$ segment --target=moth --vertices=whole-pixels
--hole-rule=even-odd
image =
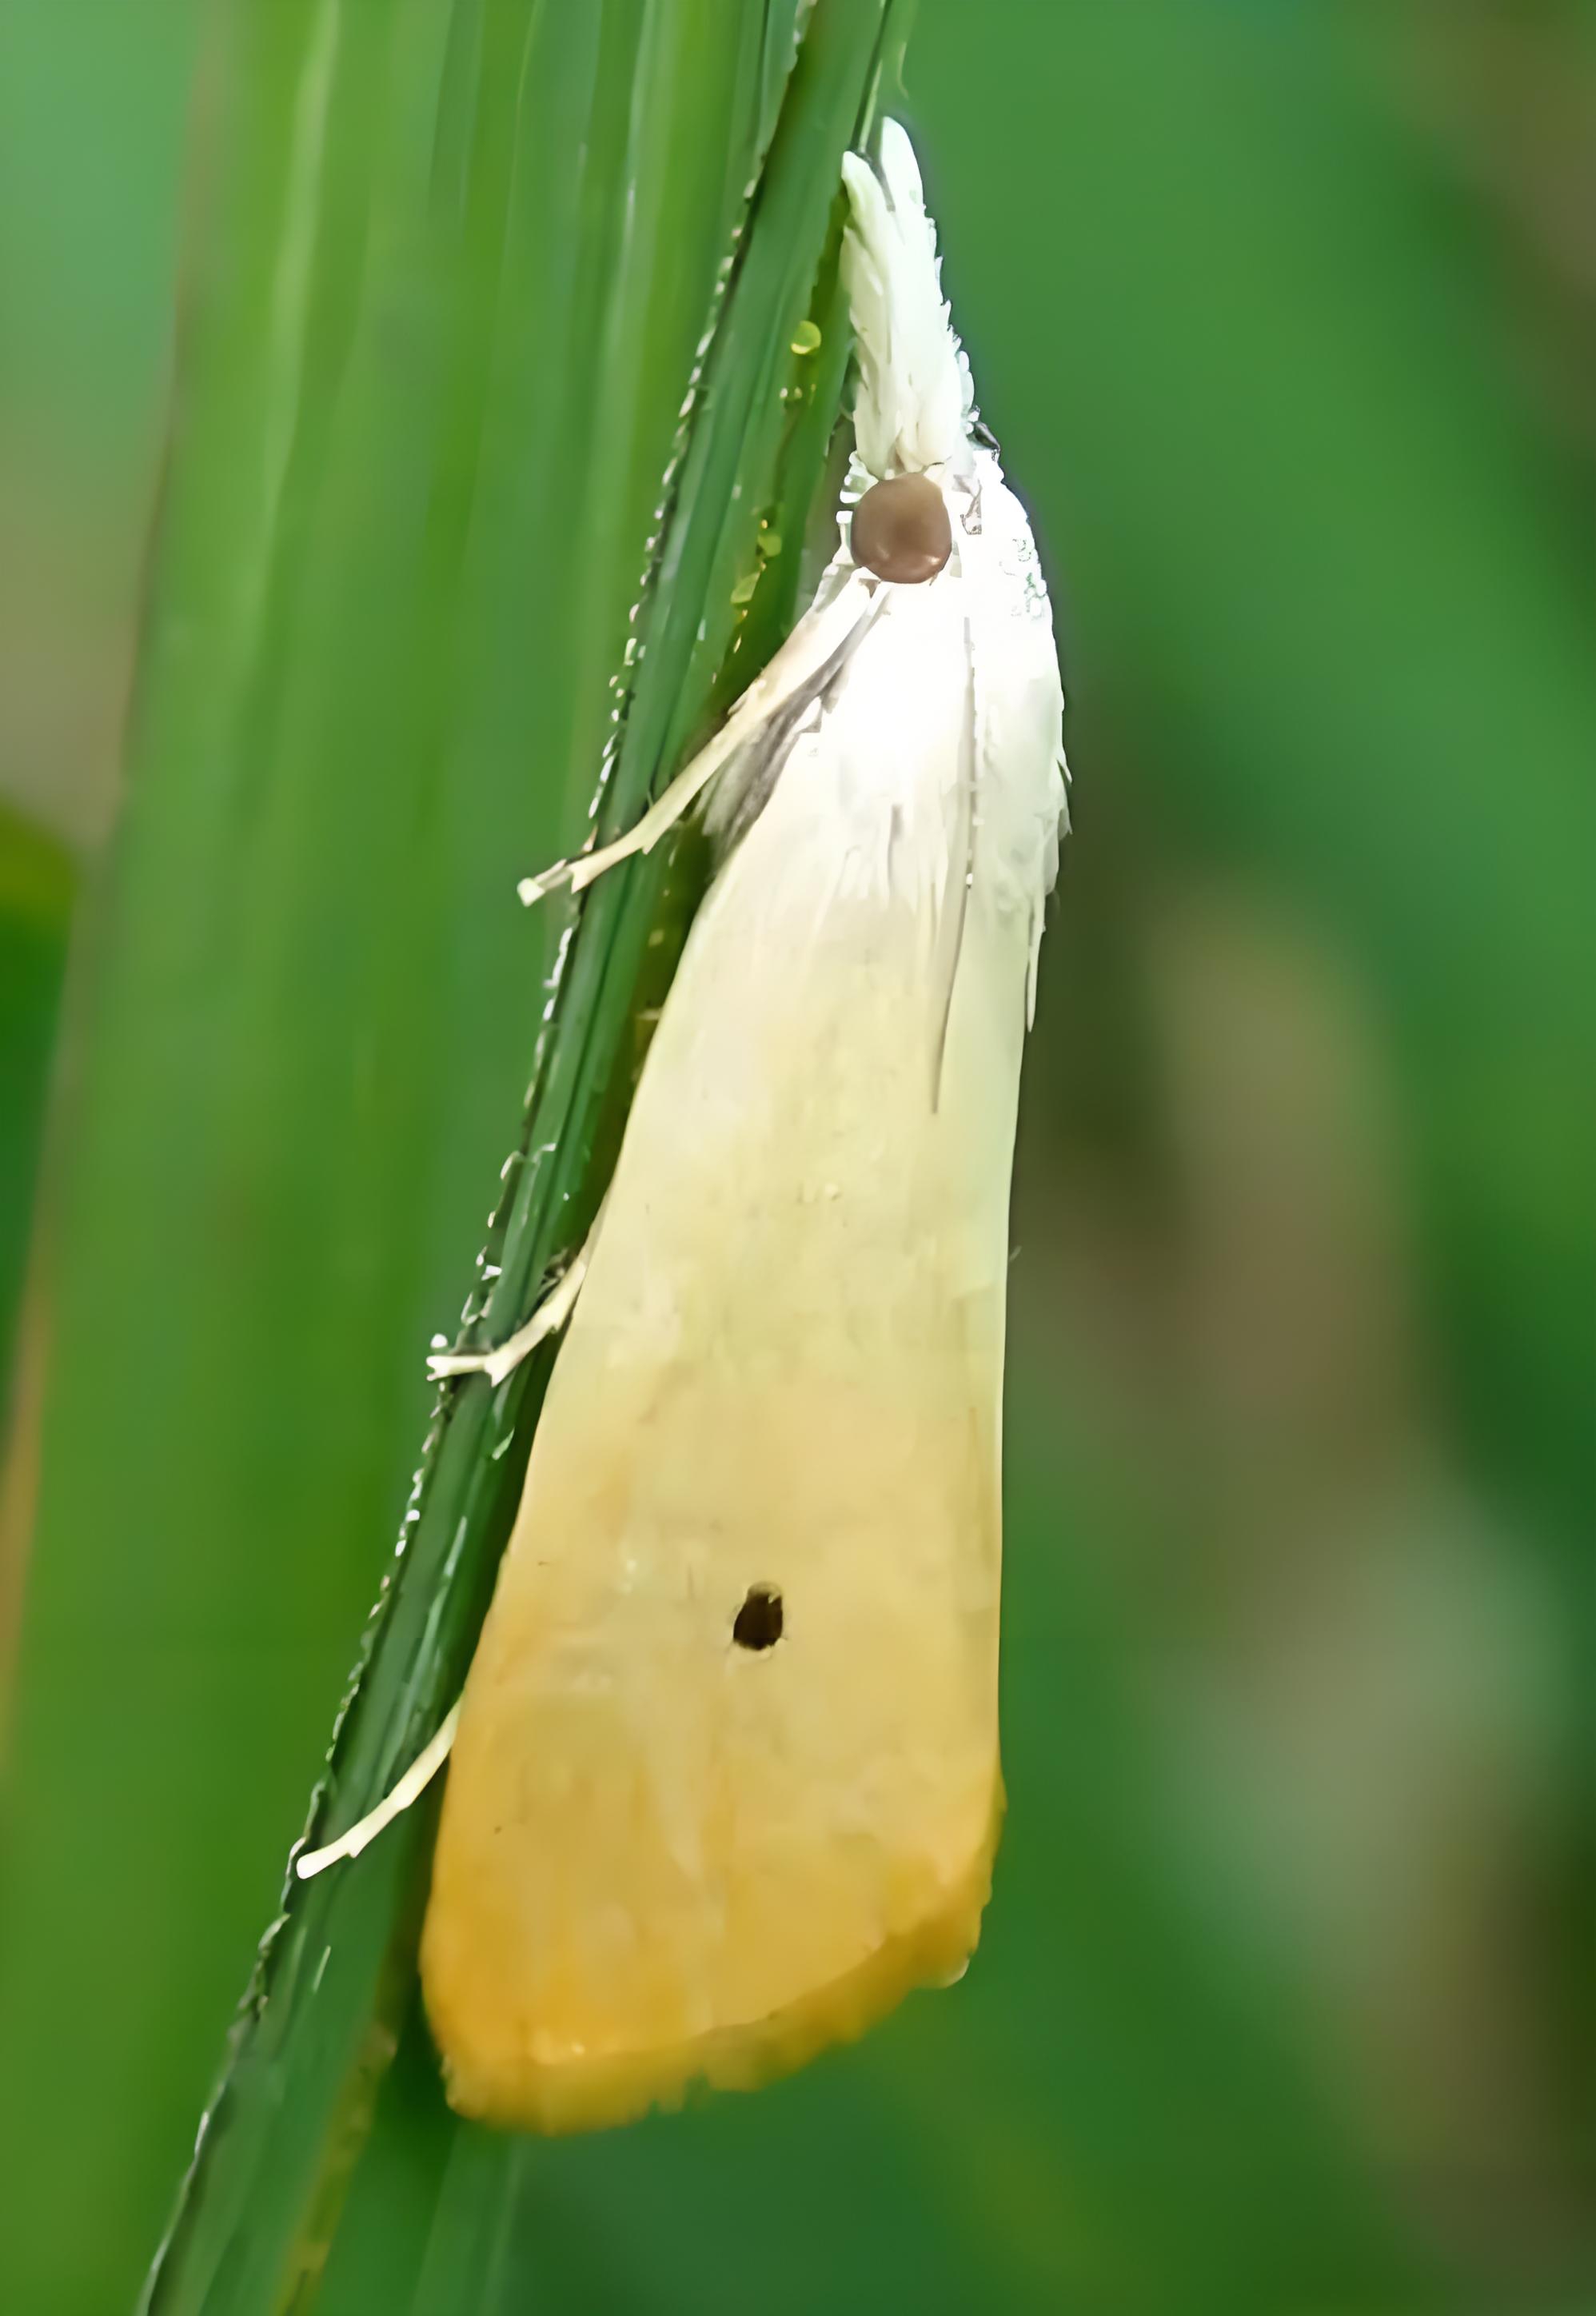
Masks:
[[[611,2124],[680,2100],[693,2081],[746,2088],[861,2032],[911,1989],[958,1976],[979,1935],[1003,1807],[998,1740],[1001,1408],[1010,1180],[1021,1060],[1065,809],[1061,690],[1050,608],[1029,524],[976,413],[908,136],[887,121],[877,167],[849,155],[843,269],[859,352],[854,459],[839,519],[840,544],[807,612],[714,738],[627,837],[529,880],[523,897],[584,884],[656,838],[708,788],[707,824],[722,851],[647,1054],[612,1183],[589,1243],[526,1329],[498,1353],[440,1358],[434,1371],[507,1367],[554,1327],[567,1326],[532,1448],[522,1500],[460,1706],[384,1809],[299,1870],[352,1853],[417,1791],[453,1744],[422,1944],[424,1995],[455,2107],[498,2124],[554,2133]]]

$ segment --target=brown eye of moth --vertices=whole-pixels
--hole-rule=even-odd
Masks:
[[[852,514],[851,539],[853,562],[887,580],[904,584],[922,583],[933,578],[948,562],[952,548],[951,524],[941,490],[927,476],[916,474],[895,477],[874,485],[860,500]]]
[[[752,1585],[734,1620],[732,1637],[736,1645],[755,1652],[770,1649],[782,1635],[784,1617],[782,1599],[779,1589],[768,1584]]]

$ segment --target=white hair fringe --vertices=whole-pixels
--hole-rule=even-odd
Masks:
[[[843,271],[858,339],[860,383],[854,422],[859,457],[873,479],[923,471],[962,459],[974,404],[969,370],[941,293],[935,229],[926,213],[921,175],[908,135],[898,122],[886,119],[881,126],[877,169],[855,154],[845,155],[842,166],[853,214],[843,236]]]

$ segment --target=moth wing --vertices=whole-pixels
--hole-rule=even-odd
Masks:
[[[1024,918],[971,908],[933,1109],[929,1061],[945,1030],[916,878],[859,871],[828,804],[849,787],[844,708],[807,735],[700,912],[645,1069],[588,1278],[552,1380],[518,1518],[468,1684],[446,1793],[422,1955],[426,2000],[457,2107],[506,2124],[550,2130],[593,2127],[678,2101],[692,2080],[745,2086],[860,2031],[914,1985],[953,1976],[976,1940],[1002,1805],[997,1752],[999,1425],[1008,1197],[1028,941]],[[943,749],[967,714],[967,661],[921,654],[901,746]],[[753,1649],[734,1636],[740,1608],[758,1588],[780,1599],[780,1637]],[[905,649],[903,622],[883,621],[860,654]]]

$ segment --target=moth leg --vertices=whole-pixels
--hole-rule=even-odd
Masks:
[[[427,1363],[429,1378],[433,1381],[461,1374],[485,1372],[495,1385],[501,1384],[538,1345],[564,1328],[574,1309],[589,1267],[603,1211],[602,1204],[579,1252],[524,1324],[499,1347],[486,1351],[454,1351],[430,1355]]]
[[[636,854],[647,852],[684,814],[735,753],[822,672],[882,600],[865,575],[854,573],[827,605],[805,614],[761,673],[736,702],[719,731],[655,801],[631,830],[606,846],[557,863],[537,876],[521,880],[519,896],[529,906],[565,885],[580,893],[610,868]]]
[[[459,1719],[460,1705],[458,1699],[430,1742],[380,1804],[334,1841],[299,1857],[294,1864],[298,1878],[308,1879],[343,1858],[353,1858],[397,1817],[414,1804],[442,1766],[451,1747]]]
[[[534,1347],[564,1326],[575,1305],[595,1245],[603,1211],[602,1204],[578,1253],[526,1323],[495,1351],[432,1355],[427,1363],[433,1380],[453,1374],[483,1371],[496,1384],[503,1381]],[[459,1722],[460,1705],[458,1700],[429,1743],[385,1798],[338,1839],[297,1859],[295,1871],[300,1879],[309,1878],[341,1859],[352,1858],[418,1798],[448,1758]]]

